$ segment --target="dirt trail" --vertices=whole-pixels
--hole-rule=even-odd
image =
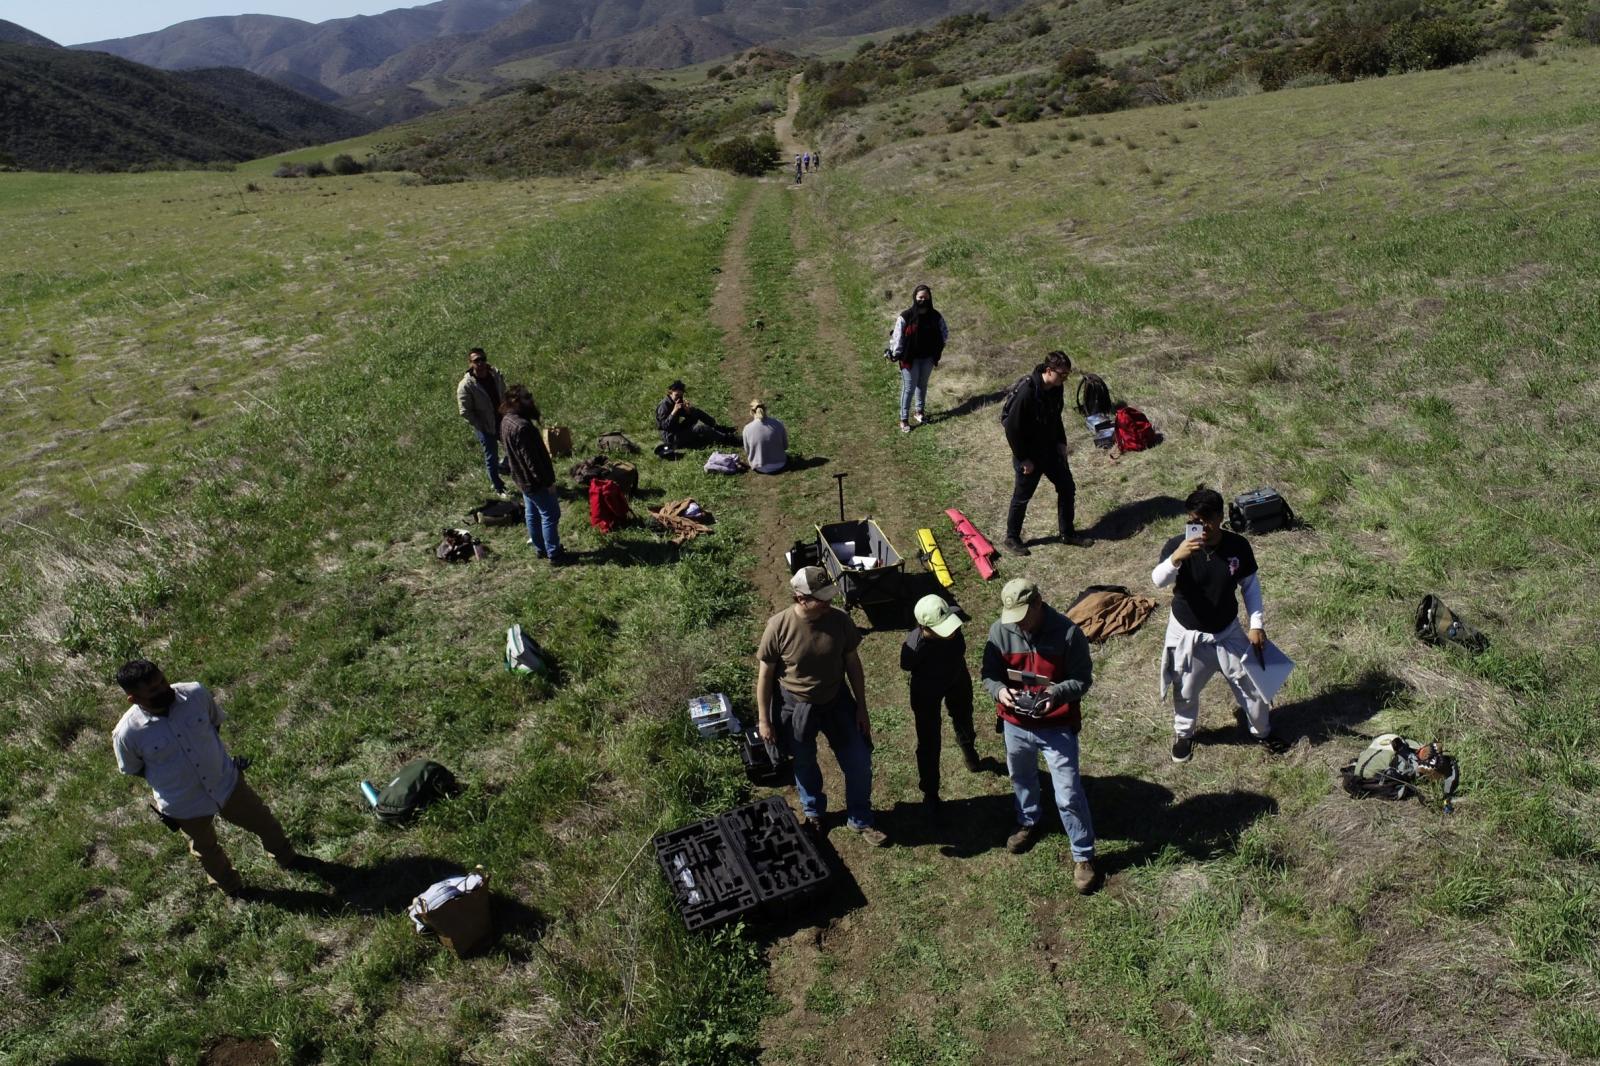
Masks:
[[[806,151],[806,147],[794,136],[794,124],[800,104],[800,89],[803,79],[803,74],[795,74],[788,83],[787,92],[787,107],[784,115],[774,120],[774,134],[783,152],[785,161]]]

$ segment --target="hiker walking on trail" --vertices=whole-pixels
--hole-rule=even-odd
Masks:
[[[505,384],[501,372],[490,364],[482,348],[472,348],[469,353],[468,369],[457,386],[458,412],[472,427],[482,450],[489,478],[495,492],[502,497],[509,497],[499,469],[499,407],[505,392]]]
[[[742,435],[746,461],[755,473],[772,474],[782,471],[787,466],[787,447],[788,441],[786,428],[782,422],[769,416],[764,401],[754,398],[750,404],[751,419],[744,428]]]
[[[794,163],[795,167],[795,180],[796,184],[801,184],[803,177],[803,170],[802,159],[800,155],[796,155]]]
[[[809,172],[811,169],[811,153],[807,151],[803,153],[803,159],[804,169]]]
[[[1041,478],[1048,478],[1057,492],[1057,526],[1061,543],[1082,547],[1091,543],[1075,532],[1075,484],[1068,463],[1068,450],[1062,417],[1064,402],[1064,383],[1071,370],[1071,362],[1063,352],[1053,351],[1027,376],[1016,383],[1003,408],[1002,423],[1012,455],[1015,480],[1002,547],[1010,554],[1024,556],[1031,554],[1021,537],[1027,509]]]
[[[1075,624],[1044,602],[1038,586],[1027,578],[1014,578],[1003,587],[1001,616],[990,628],[982,665],[982,684],[996,702],[996,712],[1003,724],[1007,762],[1015,794],[1018,828],[1005,843],[1013,854],[1028,851],[1043,833],[1037,758],[1042,751],[1053,782],[1055,800],[1074,860],[1074,885],[1081,894],[1091,892],[1100,878],[1094,866],[1095,837],[1089,807],[1079,772],[1080,703],[1093,682],[1089,643]]]
[[[665,398],[657,406],[655,417],[662,442],[670,448],[693,448],[718,443],[736,443],[739,439],[730,427],[722,426],[703,411],[689,404],[686,399],[686,384],[679,379],[669,385]]]
[[[528,542],[534,549],[537,557],[549,560],[552,566],[561,566],[566,561],[559,537],[560,502],[555,490],[556,476],[547,448],[535,423],[541,416],[528,388],[519,384],[508,388],[501,406],[501,441],[505,449],[513,479],[523,495]]]
[[[812,150],[812,171],[820,171],[820,150]]]
[[[899,407],[899,428],[903,434],[911,431],[911,403],[915,400],[915,424],[920,425],[925,421],[926,393],[933,369],[939,362],[948,339],[948,326],[943,317],[934,307],[931,287],[920,283],[914,290],[912,304],[896,318],[889,344],[890,352],[900,368],[901,380]]]
[[[1242,535],[1221,529],[1225,502],[1216,489],[1198,488],[1184,501],[1188,515],[1185,534],[1170,538],[1161,549],[1160,560],[1150,575],[1157,588],[1175,587],[1162,653],[1161,692],[1172,692],[1175,738],[1170,755],[1175,762],[1189,762],[1198,716],[1200,693],[1213,675],[1220,672],[1228,684],[1250,735],[1267,751],[1280,755],[1287,746],[1271,734],[1270,707],[1246,669],[1247,656],[1260,655],[1265,647],[1264,612],[1257,563],[1250,544]],[[1248,615],[1247,630],[1239,625],[1237,591]]]
[[[119,771],[144,778],[154,794],[154,808],[168,827],[182,832],[211,884],[232,898],[243,893],[243,883],[217,839],[214,822],[217,817],[257,835],[273,860],[284,869],[300,869],[312,863],[297,854],[277,819],[243,777],[241,764],[228,753],[218,733],[227,716],[206,686],[192,681],[170,685],[158,665],[143,659],[126,662],[117,672],[116,680],[132,703],[113,730],[112,740]]]
[[[942,752],[941,703],[946,708],[967,769],[976,773],[980,768],[973,721],[972,677],[966,661],[966,644],[961,629],[964,621],[942,597],[930,593],[917,601],[913,614],[918,626],[907,634],[901,649],[901,668],[908,672],[909,700],[915,724],[918,779],[925,805],[936,811],[940,804],[940,759]]]
[[[858,652],[861,637],[849,615],[829,604],[840,590],[821,566],[807,566],[795,573],[789,582],[794,604],[769,618],[758,647],[759,666],[756,691],[759,735],[767,743],[780,739],[793,757],[796,788],[807,825],[821,834],[828,803],[817,758],[817,735],[826,736],[845,779],[847,825],[872,846],[886,846],[888,836],[873,826],[871,736],[863,669]]]

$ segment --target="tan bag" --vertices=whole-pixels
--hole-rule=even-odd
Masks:
[[[480,865],[473,871],[481,878],[471,890],[451,897],[436,906],[429,908],[426,893],[414,899],[410,913],[415,921],[430,929],[461,958],[469,955],[487,940],[492,930],[487,877]]]
[[[573,439],[570,431],[567,427],[559,425],[551,425],[541,430],[548,454],[553,458],[571,457],[573,448]]]

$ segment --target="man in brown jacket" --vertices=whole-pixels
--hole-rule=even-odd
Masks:
[[[505,450],[512,477],[523,495],[529,544],[533,546],[538,557],[548,558],[552,566],[564,565],[566,558],[560,543],[558,528],[561,508],[554,487],[556,478],[552,462],[539,432],[533,423],[538,417],[538,410],[527,388],[521,384],[508,387],[500,408],[501,414],[499,427],[500,441]]]
[[[501,372],[490,364],[482,348],[472,348],[469,353],[469,365],[457,388],[458,411],[473,429],[482,450],[489,477],[495,492],[503,497],[509,496],[499,470],[499,408],[507,390]]]

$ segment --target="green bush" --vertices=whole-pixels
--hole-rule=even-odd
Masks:
[[[1086,47],[1077,46],[1065,53],[1058,62],[1056,71],[1064,77],[1071,79],[1092,77],[1102,72],[1102,65],[1096,52]]]
[[[332,161],[331,168],[334,174],[345,176],[360,174],[366,170],[363,164],[357,161],[350,154],[342,153],[335,156]]]
[[[779,162],[779,146],[771,133],[764,133],[754,137],[736,136],[717,143],[706,154],[707,164],[716,168],[747,176],[758,176],[775,168]]]

